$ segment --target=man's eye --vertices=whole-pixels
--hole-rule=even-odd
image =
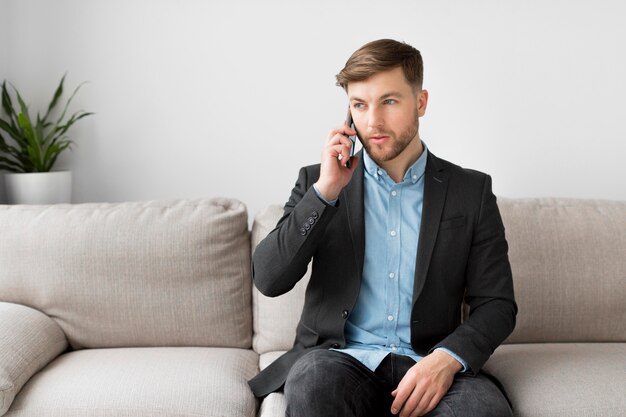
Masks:
[[[387,104],[395,104],[397,101],[394,99],[387,99],[382,103]]]
[[[354,105],[353,103],[353,108],[356,109],[361,109],[363,108],[363,104],[361,103],[355,103]]]

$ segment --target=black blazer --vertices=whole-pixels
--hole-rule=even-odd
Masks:
[[[416,262],[411,320],[411,344],[416,354],[425,355],[438,347],[445,347],[462,357],[476,374],[496,348],[513,331],[517,311],[504,228],[492,189],[490,176],[480,172],[463,168],[436,157],[429,151],[425,170],[422,220]],[[309,262],[313,257],[312,271],[293,348],[248,382],[255,396],[262,397],[281,388],[291,367],[299,357],[313,348],[345,347],[344,327],[359,293],[364,257],[365,241],[363,185],[364,170],[361,157],[349,184],[342,190],[336,207],[325,204],[317,196],[311,185],[319,178],[320,164],[302,168],[283,215],[276,227],[256,248],[252,263],[254,283],[262,294],[273,297],[289,292],[305,273]],[[469,317],[462,323],[462,306],[464,300],[469,306]]]

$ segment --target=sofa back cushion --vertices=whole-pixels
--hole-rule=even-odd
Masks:
[[[519,309],[516,328],[506,343],[550,342],[626,341],[626,228],[626,202],[572,199],[521,199],[497,198],[505,226],[516,296]],[[291,292],[277,298],[268,298],[253,289],[254,336],[253,344],[258,353],[289,349],[293,343],[297,323],[301,314],[306,286],[310,276],[310,270]],[[282,213],[282,207],[275,205],[256,215],[252,233],[253,248],[274,228]]]
[[[260,354],[276,351],[290,349],[293,345],[295,337],[295,330],[303,308],[305,291],[309,281],[311,272],[311,263],[305,275],[291,291],[281,296],[272,298],[264,296],[254,287],[253,292],[253,326],[254,330],[253,341],[253,349]],[[283,208],[278,205],[272,205],[257,214],[253,222],[251,238],[253,251],[256,246],[268,233],[274,229],[283,212]]]
[[[189,200],[37,206],[0,206],[0,300],[30,306],[45,313],[58,322],[73,348],[131,347],[136,346],[215,346],[249,348],[251,344],[251,299],[249,234],[246,208],[240,201],[229,199]]]
[[[519,199],[499,198],[498,203],[505,225],[517,301],[519,308],[516,327],[507,343],[554,342],[625,342],[626,336],[626,202],[559,198]]]

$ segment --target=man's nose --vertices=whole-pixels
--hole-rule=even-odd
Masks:
[[[380,110],[374,108],[370,110],[370,112],[368,120],[368,127],[376,129],[376,128],[380,128],[385,125],[384,124],[384,119]]]

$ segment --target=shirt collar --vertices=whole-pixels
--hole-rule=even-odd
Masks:
[[[423,151],[420,156],[409,168],[406,172],[404,177],[404,181],[411,181],[414,185],[424,174],[426,165],[428,149],[423,140],[422,141]],[[384,169],[381,168],[375,163],[364,149],[363,152],[363,157],[364,167],[367,174],[379,181],[385,178],[391,179]]]

